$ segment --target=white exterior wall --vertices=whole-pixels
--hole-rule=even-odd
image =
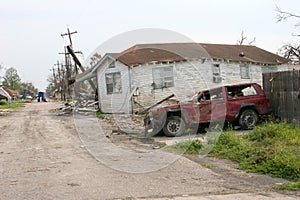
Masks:
[[[145,64],[131,68],[131,83],[132,87],[139,87],[139,95],[134,99],[140,104],[145,107],[149,106],[173,93],[179,98],[185,95],[201,90],[217,87],[221,85],[228,84],[246,82],[255,82],[262,85],[262,65],[249,64],[250,78],[248,79],[242,79],[240,72],[240,63],[234,62],[225,62],[206,60],[204,63],[199,60],[193,60],[188,62],[181,62],[166,64]],[[151,86],[153,82],[152,69],[156,67],[162,67],[164,66],[173,66],[174,78],[174,87],[172,87],[161,89],[155,89]],[[220,68],[220,74],[223,80],[219,83],[213,83],[213,64],[219,64]],[[285,66],[276,66],[268,68],[276,70],[285,68]]]
[[[123,64],[119,62],[115,62],[115,68],[108,68],[109,63],[107,59],[97,70],[98,90],[100,107],[103,112],[108,113],[131,113],[132,109],[132,103],[130,99],[128,97],[130,94],[130,90],[129,73],[129,68]],[[105,74],[109,73],[113,73],[116,72],[120,72],[121,74],[121,81],[122,91],[121,93],[107,94],[106,81]]]
[[[119,62],[116,62],[115,68],[108,68],[109,61],[104,61],[97,71],[98,88],[99,100],[102,111],[109,113],[131,113],[133,109],[135,109],[141,106],[141,108],[146,108],[172,94],[174,94],[179,99],[184,96],[195,92],[201,90],[217,87],[221,85],[228,84],[246,82],[255,82],[262,85],[262,73],[268,70],[276,71],[285,69],[288,65],[266,67],[261,65],[249,64],[250,75],[250,79],[242,79],[240,72],[240,63],[236,62],[230,62],[214,61],[209,59],[204,62],[200,60],[194,60],[186,62],[181,62],[165,64],[145,64],[133,67],[128,67]],[[152,68],[163,67],[164,66],[173,66],[174,82],[174,87],[159,89],[153,89],[152,83],[154,82],[153,79]],[[105,73],[121,72],[122,93],[118,94],[107,94],[106,87]],[[213,64],[219,64],[222,81],[219,83],[213,83]],[[134,101],[138,103],[133,105],[130,96],[131,93],[134,88],[138,88],[138,91],[134,97]]]

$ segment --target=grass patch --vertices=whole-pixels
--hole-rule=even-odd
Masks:
[[[24,102],[18,101],[14,101],[10,104],[9,104],[5,101],[0,101],[1,102],[0,105],[0,110],[3,109],[16,109],[22,107],[24,107]]]
[[[230,159],[239,163],[239,167],[248,171],[263,174],[268,174],[276,177],[285,178],[291,180],[300,180],[300,126],[297,126],[285,123],[278,123],[268,122],[258,126],[247,135],[243,136],[237,136],[231,133],[227,134],[225,133],[221,135],[211,154],[217,157]]]
[[[212,168],[212,165],[208,163],[203,163],[202,166],[207,168],[210,169]]]
[[[195,140],[188,140],[181,142],[179,142],[173,145],[167,146],[166,145],[163,149],[170,152],[180,154],[199,154],[202,146],[201,141],[197,139],[193,139]]]
[[[288,183],[276,186],[275,189],[282,190],[289,190],[296,191],[300,191],[300,181],[297,182],[289,183]]]
[[[202,142],[198,139],[181,142],[171,146],[163,147],[168,151],[176,153],[195,154],[209,153],[209,155],[225,159],[229,159],[238,163],[239,168],[253,173],[266,174],[276,177],[284,178],[295,182],[292,183],[285,184],[275,187],[278,189],[300,190],[300,125],[294,125],[286,123],[275,123],[271,121],[268,121],[254,128],[248,135],[238,136],[232,131],[223,132],[219,135],[212,133],[206,137],[207,139]]]
[[[101,118],[104,114],[104,113],[99,110],[95,111],[96,118],[97,117]]]

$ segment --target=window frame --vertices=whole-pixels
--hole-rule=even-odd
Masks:
[[[170,65],[171,66],[164,66],[156,67],[152,68],[152,73],[153,83],[152,85],[154,89],[161,89],[165,88],[174,87],[175,86],[174,77],[174,66]],[[158,74],[162,75],[162,77],[155,77],[157,73],[154,72],[160,70],[160,72]],[[166,75],[166,72],[170,72],[171,73],[171,77],[170,75]],[[162,82],[159,84],[156,83],[158,80]],[[166,83],[171,83],[170,85],[166,86]],[[167,82],[166,79],[169,79]],[[168,69],[170,70],[165,70]]]
[[[213,63],[212,66],[212,81],[215,83],[220,83],[222,82],[221,71],[220,63]]]
[[[250,64],[246,63],[241,63],[240,66],[240,75],[241,79],[248,79],[252,78],[250,76]]]
[[[111,73],[106,73],[105,76],[106,91],[107,95],[116,94],[121,94],[122,92],[122,83],[121,72],[109,72]],[[116,85],[117,85],[116,76],[119,75],[120,77],[119,83],[120,85],[120,89],[119,91],[115,91]],[[108,82],[109,75],[113,76],[112,77],[112,83],[109,83]],[[109,90],[109,85],[110,85],[112,84],[112,92],[110,88]]]

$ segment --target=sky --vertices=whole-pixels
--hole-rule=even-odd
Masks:
[[[68,27],[71,31],[77,30],[77,34],[72,35],[74,49],[84,54],[79,57],[83,63],[98,48],[110,42],[119,35],[139,29],[161,29],[173,32],[200,43],[235,44],[240,40],[242,30],[247,38],[245,44],[255,38],[253,45],[257,46],[273,53],[277,53],[279,48],[286,43],[296,43],[300,40],[292,34],[300,34],[300,27],[296,27],[297,19],[292,19],[277,23],[276,5],[284,11],[300,14],[300,0],[294,0],[176,0],[112,0],[108,1],[98,0],[51,0],[46,1],[34,0],[1,0],[0,5],[0,64],[6,68],[15,67],[23,82],[31,82],[43,92],[48,84],[47,77],[52,74],[50,70],[58,60],[63,61],[63,55],[58,54],[64,52],[64,46],[68,45],[68,38],[64,38],[60,35],[66,32]],[[119,46],[115,50],[126,48],[122,41],[114,40],[120,42],[113,44]],[[142,32],[137,32],[142,37]],[[171,39],[165,42],[172,42],[172,38]],[[2,69],[0,76],[4,74]],[[142,39],[137,42],[143,43]]]

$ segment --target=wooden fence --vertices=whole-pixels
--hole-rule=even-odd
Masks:
[[[263,88],[267,96],[270,100],[271,105],[274,115],[282,120],[289,122],[300,124],[300,91],[299,87],[300,79],[300,70],[295,70],[291,71],[277,72],[267,73],[263,74]]]

